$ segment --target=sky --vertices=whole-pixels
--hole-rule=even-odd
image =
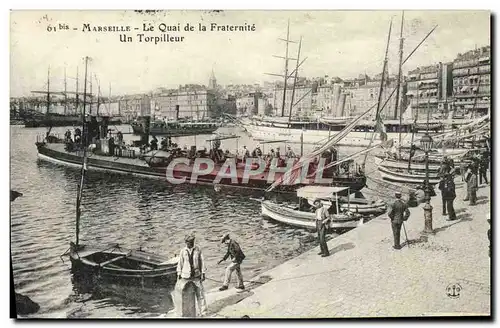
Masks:
[[[10,95],[14,97],[30,95],[32,90],[46,90],[47,78],[49,66],[51,90],[64,90],[64,72],[66,68],[68,90],[75,90],[77,66],[79,70],[80,89],[83,85],[84,57],[91,57],[88,76],[92,76],[94,94],[99,80],[102,96],[112,95],[143,93],[159,87],[175,88],[182,84],[194,83],[207,85],[212,68],[219,84],[254,84],[277,79],[265,73],[283,74],[284,60],[272,56],[285,56],[285,43],[278,38],[286,38],[287,21],[290,20],[290,40],[298,41],[302,36],[301,59],[307,58],[299,71],[299,76],[311,77],[328,75],[349,78],[365,73],[372,76],[381,72],[389,27],[392,18],[393,22],[389,51],[389,72],[396,75],[402,11],[228,11],[218,12],[196,11],[164,11],[153,14],[142,14],[131,11],[113,10],[88,11],[12,11],[10,19]],[[436,29],[404,66],[404,72],[422,65],[451,61],[461,52],[490,44],[490,11],[404,11],[403,37],[405,54],[409,53],[436,24]],[[204,24],[209,30],[211,22],[220,25],[255,25],[255,31],[198,31],[198,24]],[[184,42],[155,43],[139,43],[138,32],[151,37],[167,34],[184,37]],[[93,26],[131,26],[131,32],[82,32],[84,23]],[[195,31],[162,32],[158,30],[161,23],[170,26],[180,24],[182,30],[187,23],[195,26]],[[59,24],[68,25],[69,30],[48,31],[48,25],[58,28]],[[133,37],[132,42],[120,42],[119,36],[124,33]],[[296,57],[298,48],[297,44],[290,44],[290,56]],[[143,24],[154,26],[154,31],[142,32]]]

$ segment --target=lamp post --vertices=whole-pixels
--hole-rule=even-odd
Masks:
[[[430,203],[431,193],[429,179],[429,152],[432,147],[433,141],[431,136],[427,133],[420,139],[420,144],[425,153],[425,180],[424,184],[425,198],[425,204],[423,208],[424,210],[424,220],[425,222],[424,233],[433,233],[432,224],[432,212],[433,208]]]

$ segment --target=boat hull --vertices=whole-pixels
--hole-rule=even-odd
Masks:
[[[163,180],[169,184],[175,179],[177,183],[181,178],[185,183],[205,185],[214,185],[214,184],[263,190],[267,189],[271,183],[281,176],[284,172],[276,172],[275,177],[271,179],[266,173],[255,175],[251,175],[245,179],[244,174],[244,169],[237,169],[234,179],[228,178],[217,179],[219,171],[221,167],[214,168],[210,173],[193,178],[193,165],[187,165],[183,163],[176,164],[167,177],[167,167],[151,167],[144,162],[138,159],[126,158],[117,158],[109,156],[92,155],[88,159],[87,170],[122,174],[144,178],[149,178]],[[53,144],[48,145],[41,143],[37,143],[38,155],[41,160],[48,161],[60,165],[81,169],[82,156],[77,153],[64,151],[64,144],[57,145]],[[328,178],[329,183],[325,183],[325,185],[343,186],[349,187],[352,192],[361,190],[366,184],[366,176],[352,176],[346,175]],[[276,188],[276,191],[293,191],[302,184],[295,184],[293,185],[283,185]]]
[[[409,184],[423,185],[425,181],[425,174],[417,174],[419,173],[410,174],[407,172],[401,172],[395,171],[398,169],[391,169],[381,165],[377,167],[382,179],[389,181],[402,183]],[[433,174],[430,174],[429,179],[429,183],[432,185],[439,184],[440,178]]]
[[[282,206],[278,205],[266,200],[261,202],[261,212],[262,216],[266,217],[278,222],[300,228],[316,231],[316,226],[315,213],[295,210]],[[354,215],[352,216],[344,214],[334,215],[331,218],[330,229],[351,229],[363,224],[363,217],[359,215]]]
[[[176,281],[176,270],[178,258],[174,258],[170,260],[148,252],[121,249],[110,251],[75,251],[72,247],[69,254],[71,260],[73,273],[81,279],[85,279],[87,283],[113,283],[125,285],[153,286],[164,285],[162,286],[170,285]],[[135,256],[139,252],[140,256]],[[152,258],[156,260],[149,260]]]
[[[327,130],[308,130],[284,128],[278,127],[260,126],[249,123],[243,125],[244,128],[253,138],[265,141],[287,140],[290,143],[301,143],[301,138],[303,138],[303,143],[310,144],[316,144],[325,142],[339,132],[330,132]],[[340,146],[368,147],[371,143],[373,132],[369,131],[370,132],[351,131],[336,144]],[[411,133],[402,134],[402,145],[410,145],[411,141]],[[396,145],[398,144],[399,134],[395,132],[387,132],[388,139],[394,139]],[[380,142],[378,134],[375,134],[373,142],[375,143]],[[419,138],[423,136],[423,133],[416,133],[414,138]]]

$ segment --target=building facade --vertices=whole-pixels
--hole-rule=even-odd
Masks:
[[[491,68],[490,66],[491,46],[486,46],[478,49],[472,50],[462,54],[458,54],[457,58],[453,61],[453,67],[452,74],[453,78],[452,82],[454,99],[453,106],[457,114],[468,115],[478,115],[485,114],[490,110],[491,102]]]
[[[183,118],[188,118],[196,120],[201,120],[210,118],[213,115],[216,104],[216,97],[215,92],[205,89],[181,89],[177,90],[172,90],[155,96],[153,100],[154,111],[156,118],[166,118],[172,120]]]
[[[343,92],[345,99],[340,98],[339,101],[343,106],[338,108],[337,112],[342,116],[357,116],[368,110],[370,108],[377,104],[379,96],[381,80],[366,80],[357,80],[346,83],[343,89]],[[381,106],[386,103],[385,107],[381,110],[380,114],[383,119],[393,119],[398,116],[402,109],[401,106],[406,101],[400,101],[400,106],[398,106],[398,110],[395,114],[396,97],[395,94],[387,101],[393,90],[397,85],[396,79],[390,77],[386,82],[382,91]],[[406,87],[403,82],[400,87],[400,99],[404,99],[404,91]],[[374,117],[376,109],[371,116]]]
[[[451,102],[451,89],[450,84],[452,63],[441,63],[433,65],[419,67],[409,72],[407,84],[407,91],[406,95],[414,113],[414,115],[418,115],[418,120],[425,119],[429,114],[430,118],[437,115],[446,115],[449,109],[449,105]]]
[[[293,102],[294,104],[291,115],[292,117],[296,116],[298,117],[311,116],[316,110],[316,104],[313,100],[313,87],[309,87],[296,87],[295,90]],[[293,90],[291,86],[286,91],[286,96],[283,109],[283,96],[284,92],[283,88],[276,88],[274,92],[273,103],[274,111],[274,115],[278,116],[282,116],[282,108],[285,116],[289,116]]]

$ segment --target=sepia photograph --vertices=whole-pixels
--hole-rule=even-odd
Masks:
[[[492,319],[491,164],[492,12],[485,10],[396,10],[11,10],[9,14],[10,178],[10,317],[16,319],[277,319],[406,318],[429,317]]]

